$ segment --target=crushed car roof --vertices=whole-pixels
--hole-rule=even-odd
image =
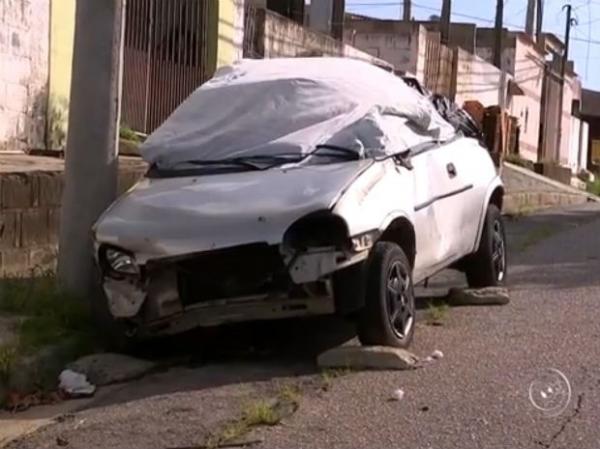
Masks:
[[[216,160],[257,155],[304,154],[312,150],[316,145],[328,143],[354,148],[358,151],[384,151],[390,138],[382,117],[391,116],[411,125],[402,129],[399,145],[409,146],[432,140],[445,140],[456,134],[452,126],[441,117],[429,100],[410,87],[400,78],[368,63],[356,60],[340,58],[291,58],[289,59],[245,60],[219,70],[214,78],[201,86],[149,137],[142,147],[142,154],[146,162],[165,169],[176,168],[191,161]],[[393,151],[402,150],[396,144]]]

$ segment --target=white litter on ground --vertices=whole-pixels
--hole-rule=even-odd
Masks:
[[[434,350],[430,357],[435,360],[442,359],[444,356],[443,352],[440,350],[436,350],[438,349]]]
[[[405,394],[404,390],[400,389],[396,389],[393,393],[390,399],[390,400],[395,401],[400,401],[404,398]]]
[[[426,357],[427,358],[422,359],[422,364],[427,364],[441,359],[445,356],[444,355],[442,351],[437,349],[433,351],[431,355]]]
[[[88,382],[87,377],[83,374],[67,369],[68,370],[63,370],[59,376],[59,389],[63,391],[72,397],[79,397],[92,396],[96,390],[96,386]]]

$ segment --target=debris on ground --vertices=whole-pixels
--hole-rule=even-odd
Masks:
[[[62,401],[65,398],[58,392],[49,392],[40,391],[30,394],[22,394],[12,391],[10,391],[6,396],[4,404],[4,408],[12,413],[16,413],[25,411],[34,406],[47,405],[55,404]]]
[[[431,355],[423,359],[422,362],[425,364],[430,363],[434,361],[442,359],[444,355],[442,351],[437,349],[433,351]]]
[[[389,347],[377,346],[344,346],[331,349],[319,355],[317,360],[318,367],[325,368],[359,369],[404,370],[413,369],[418,367],[419,358],[411,352],[401,349]]]
[[[156,364],[152,362],[120,354],[112,353],[99,353],[85,356],[68,365],[67,368],[78,373],[84,374],[91,383],[97,386],[101,386],[133,380],[143,376],[156,368]]]
[[[435,360],[438,360],[444,357],[444,355],[442,351],[437,349],[433,351],[430,357]]]
[[[56,444],[61,447],[68,446],[69,442],[66,438],[59,436],[57,436],[56,439]]]
[[[61,372],[59,376],[59,389],[67,395],[68,397],[73,398],[88,397],[93,395],[96,390],[96,386],[88,382],[86,375],[68,369]]]
[[[475,289],[468,289],[454,288],[450,289],[445,301],[452,306],[465,306],[470,305],[477,306],[504,305],[508,304],[510,300],[508,289],[501,287],[487,287],[489,288]]]
[[[400,389],[396,389],[392,394],[391,398],[390,396],[390,401],[400,401],[404,399],[405,394],[404,390]]]

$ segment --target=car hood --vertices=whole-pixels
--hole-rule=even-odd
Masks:
[[[349,184],[374,162],[368,160],[332,164],[227,174],[159,179],[144,179],[111,206],[100,218],[94,227],[96,242],[114,245],[134,253],[140,264],[152,259],[176,256],[258,242],[273,244],[281,243],[284,233],[293,222],[311,212],[331,208]]]

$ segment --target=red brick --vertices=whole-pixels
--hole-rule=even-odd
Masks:
[[[0,248],[14,248],[19,246],[20,240],[20,211],[0,211]]]
[[[29,247],[33,245],[42,244],[49,242],[48,211],[45,209],[30,209],[22,212],[21,219],[21,247]]]

